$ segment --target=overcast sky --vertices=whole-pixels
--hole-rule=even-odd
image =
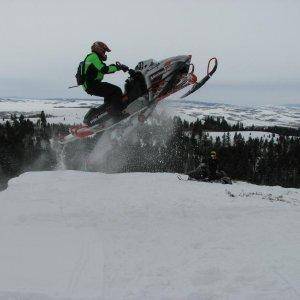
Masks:
[[[198,76],[205,72],[207,60],[213,56],[219,57],[219,69],[214,78],[192,98],[207,101],[248,104],[266,103],[300,103],[300,0],[253,0],[249,1],[213,0],[119,0],[0,0],[0,30],[1,44],[0,67],[0,96],[35,97],[39,98],[56,97],[84,97],[88,96],[80,88],[68,90],[67,86],[75,83],[74,75],[78,64],[90,50],[91,43],[96,40],[105,41],[113,51],[109,55],[108,62],[120,61],[132,67],[140,60],[151,58],[160,59],[181,54],[192,54]],[[122,86],[126,76],[121,74],[108,75],[107,80]]]

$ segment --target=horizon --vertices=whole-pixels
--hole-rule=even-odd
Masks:
[[[300,105],[300,101],[292,96],[294,92],[299,90],[299,96],[300,94],[300,85],[290,84],[285,88],[281,86],[269,84],[263,85],[262,84],[258,85],[252,83],[241,85],[236,85],[232,84],[228,85],[219,85],[213,84],[213,77],[206,85],[204,88],[181,101],[194,101],[212,103],[247,106],[268,105]],[[100,103],[103,99],[103,98],[95,96],[91,96],[85,93],[81,93],[79,96],[75,95],[35,95],[0,95],[0,98],[13,99],[18,99],[27,100],[25,99],[42,100],[71,99],[76,100],[99,100]],[[277,101],[273,101],[253,101],[255,98],[255,88],[260,90],[261,95],[268,95],[264,98],[271,98],[271,93]],[[229,99],[232,94],[234,99],[246,93],[250,99],[252,96],[252,101],[247,102]],[[179,91],[170,98],[169,98],[164,101],[173,100],[179,100],[184,91]],[[81,90],[81,87],[77,87],[76,90]],[[222,96],[227,94],[227,99]]]
[[[182,101],[182,103],[186,103],[190,102],[202,104],[214,105],[240,106],[241,107],[275,107],[279,106],[300,108],[300,103],[285,103],[271,104],[273,103],[268,104],[264,103],[265,104],[256,104],[250,103],[246,104],[242,104],[226,102],[218,102],[211,99],[202,99],[186,98],[185,100],[181,100],[180,97],[176,98],[169,97],[164,103],[167,104],[168,101],[172,102],[173,101]],[[95,102],[99,101],[99,103],[103,102],[103,99],[96,96],[84,97],[78,98],[80,97],[59,97],[61,96],[53,97],[33,97],[25,96],[27,97],[9,96],[0,96],[0,105],[2,100],[7,101],[90,101]]]

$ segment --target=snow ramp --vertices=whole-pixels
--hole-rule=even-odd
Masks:
[[[147,173],[107,174],[72,171],[26,173],[9,181],[8,189],[0,193],[0,299],[28,300],[79,299],[186,299],[300,299],[300,190],[260,186],[239,182],[231,186],[178,180],[175,174]]]

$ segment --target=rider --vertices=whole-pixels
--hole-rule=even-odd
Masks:
[[[209,181],[218,179],[220,177],[219,170],[219,160],[217,156],[216,151],[211,151],[210,153],[210,157],[206,159],[204,163],[202,163],[194,170],[188,173],[189,177],[193,179],[200,180],[209,180]]]
[[[217,156],[216,151],[211,151],[210,156],[211,157],[207,159],[207,163],[209,174],[209,178],[210,180],[214,180],[218,178],[219,176],[219,160]]]
[[[86,56],[84,63],[84,75],[85,81],[83,85],[84,90],[89,94],[104,97],[104,104],[110,104],[112,108],[111,113],[113,115],[119,115],[124,107],[124,103],[122,101],[122,92],[121,88],[115,85],[106,82],[102,82],[105,74],[110,74],[122,70],[124,73],[130,69],[128,67],[119,63],[107,65],[106,66],[105,62],[107,58],[106,52],[112,52],[109,48],[104,42],[97,41],[92,44],[91,49],[91,53]],[[88,125],[93,125],[90,123],[95,116],[96,116],[99,111],[99,108],[91,108],[87,113],[84,118],[84,123]]]

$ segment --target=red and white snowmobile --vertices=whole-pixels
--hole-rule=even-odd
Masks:
[[[194,73],[194,66],[191,62],[191,55],[182,55],[173,57],[157,62],[151,59],[140,62],[135,68],[135,70],[129,70],[130,77],[126,80],[123,98],[126,107],[120,116],[114,116],[110,113],[111,109],[108,105],[104,104],[97,108],[97,113],[94,118],[90,121],[91,126],[83,125],[74,126],[70,128],[70,134],[62,138],[61,143],[65,144],[69,142],[91,136],[97,133],[105,131],[125,124],[130,119],[135,118],[142,122],[146,120],[159,102],[174,93],[192,84],[192,88],[180,98],[183,98],[193,93],[203,86],[216,71],[218,63],[216,58],[211,58],[208,63],[206,76],[201,81],[197,82],[197,77]]]

